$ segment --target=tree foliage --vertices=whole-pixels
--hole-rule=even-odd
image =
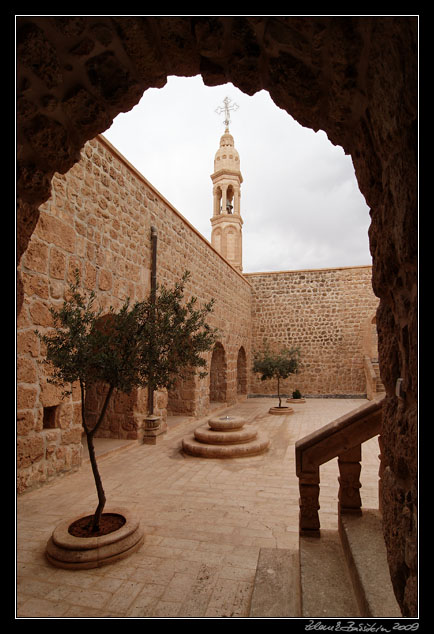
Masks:
[[[264,350],[254,353],[253,372],[260,375],[261,381],[276,379],[277,381],[279,404],[281,408],[280,385],[280,380],[288,378],[290,375],[298,372],[300,365],[300,351],[298,347],[286,348],[282,348],[276,352],[271,350],[264,344]]]
[[[103,420],[110,400],[114,391],[129,393],[136,388],[149,386],[153,389],[170,387],[177,378],[200,369],[199,376],[205,376],[206,361],[201,354],[213,348],[217,335],[217,330],[210,327],[206,320],[213,308],[214,300],[201,307],[197,307],[197,298],[193,297],[188,301],[184,301],[184,289],[189,276],[187,271],[173,289],[159,288],[147,300],[132,304],[128,298],[118,312],[111,307],[103,317],[101,310],[94,310],[96,297],[94,292],[87,295],[81,290],[79,275],[76,271],[75,281],[70,287],[68,296],[61,307],[50,309],[53,321],[52,332],[44,335],[38,334],[46,349],[46,362],[50,367],[50,377],[48,381],[64,388],[64,395],[70,394],[74,383],[78,382],[81,390],[82,412],[82,425],[86,434],[90,458],[98,494],[99,503],[93,519],[93,529],[97,530],[105,501],[105,497],[95,458],[93,438]],[[104,401],[95,423],[91,426],[86,417],[85,402],[88,391],[95,383],[104,383],[107,387]]]

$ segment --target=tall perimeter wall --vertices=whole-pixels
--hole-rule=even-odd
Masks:
[[[219,394],[227,403],[235,402],[240,396],[239,367],[245,375],[250,362],[251,288],[243,276],[232,268],[159,192],[101,136],[86,144],[81,153],[81,160],[65,175],[55,175],[50,199],[41,208],[40,217],[20,266],[24,290],[24,304],[19,316],[17,335],[17,452],[18,488],[20,492],[38,485],[61,473],[78,467],[81,460],[81,404],[79,391],[75,390],[70,398],[62,401],[60,391],[47,384],[41,344],[34,331],[46,332],[51,324],[50,306],[60,306],[77,267],[85,288],[97,292],[97,305],[107,312],[111,304],[118,308],[128,296],[133,300],[141,300],[149,294],[151,267],[151,225],[158,232],[157,283],[172,286],[188,268],[192,276],[186,288],[186,296],[195,295],[201,305],[213,298],[217,300],[209,322],[221,330],[215,383],[220,381]],[[130,396],[120,395],[113,400],[102,435],[135,438],[147,411],[147,396],[145,390],[135,392]],[[210,376],[180,386],[169,395],[162,393],[156,395],[155,410],[165,419],[168,410],[178,414],[187,402],[189,415],[204,415],[210,407]],[[102,394],[97,390],[86,405],[90,414],[96,411]],[[247,394],[247,383],[242,380],[241,391]],[[209,370],[212,361],[210,352],[208,360]]]
[[[371,333],[371,324],[379,301],[374,295],[371,282],[372,272],[371,265],[358,267],[245,274],[252,287],[252,352],[262,350],[265,340],[270,348],[299,347],[301,355],[302,368],[299,374],[292,376],[281,383],[281,393],[291,394],[294,389],[299,389],[303,395],[366,395],[366,381],[364,367],[364,358],[370,342],[366,340],[366,333]],[[250,389],[251,394],[277,394],[277,381],[261,381],[258,376],[252,375]]]

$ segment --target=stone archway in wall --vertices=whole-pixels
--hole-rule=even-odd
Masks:
[[[223,345],[219,342],[217,342],[214,347],[211,358],[209,375],[210,377],[210,388],[209,397],[210,403],[225,403],[227,398],[227,367],[225,351]]]
[[[247,361],[245,349],[242,345],[238,351],[237,360],[237,396],[247,395],[247,379],[248,375],[247,370]]]
[[[147,388],[137,388],[128,393],[121,392],[115,389],[109,403],[103,420],[95,435],[96,437],[122,439],[137,439],[139,430],[143,425],[143,420],[147,413]],[[91,429],[94,427],[102,410],[108,387],[107,383],[96,383],[87,390],[84,406],[87,420]],[[104,330],[110,322],[110,313],[106,314],[99,317],[96,327]]]
[[[184,378],[178,378],[175,384],[168,391],[167,414],[174,416],[184,414],[190,416],[196,414],[197,400],[197,390],[194,372],[192,374]]]
[[[384,387],[381,378],[378,356],[378,335],[376,314],[369,317],[364,325],[363,332],[363,346],[364,368],[366,383],[366,393],[368,400],[372,400],[384,396]]]
[[[138,435],[138,429],[142,426],[140,421],[146,414],[146,395],[141,407],[143,399],[144,390],[134,390],[129,394],[122,393],[115,391],[108,406],[103,422],[97,432],[95,437],[123,439],[137,439]],[[96,423],[97,415],[101,410],[105,395],[108,388],[106,384],[95,384],[88,392],[85,405],[86,415],[92,426]]]
[[[404,615],[414,615],[417,610],[417,583],[415,554],[417,543],[417,204],[417,18],[388,16],[336,17],[198,16],[180,17],[108,16],[20,16],[17,20],[17,259],[21,258],[38,218],[38,207],[49,198],[53,172],[65,173],[78,159],[84,143],[107,129],[116,115],[133,108],[147,88],[164,86],[168,74],[183,76],[201,75],[206,85],[214,86],[230,82],[249,95],[265,88],[277,106],[287,111],[301,124],[316,130],[323,129],[332,143],[341,145],[352,157],[359,186],[371,210],[370,244],[373,257],[373,288],[380,301],[377,317],[380,365],[387,394],[383,410],[384,475],[383,482],[384,531],[394,588]],[[403,379],[399,404],[394,389],[398,378]],[[18,313],[22,302],[21,279],[17,280]]]

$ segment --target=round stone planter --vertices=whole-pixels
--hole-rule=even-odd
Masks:
[[[46,546],[46,556],[49,562],[58,568],[73,569],[84,569],[95,568],[115,562],[125,558],[134,552],[143,544],[144,534],[138,519],[129,510],[121,508],[104,510],[103,514],[107,513],[120,515],[125,519],[125,523],[118,529],[108,534],[94,537],[75,537],[69,533],[69,527],[76,521],[83,517],[83,515],[64,521],[55,528]]]
[[[290,407],[284,406],[280,407],[276,406],[278,407],[273,407],[269,409],[269,414],[280,415],[288,415],[294,413],[294,410]]]
[[[289,398],[285,401],[287,402],[297,404],[301,404],[306,402],[305,398]]]

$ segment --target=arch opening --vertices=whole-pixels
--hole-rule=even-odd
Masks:
[[[197,391],[194,373],[192,373],[184,378],[178,378],[172,388],[168,389],[167,415],[172,416],[185,415],[190,416],[194,415],[196,411]]]
[[[384,410],[385,455],[396,456],[396,464],[407,465],[399,472],[415,474],[417,379],[417,309],[415,305],[417,278],[417,17],[278,17],[192,17],[171,20],[138,16],[41,17],[23,16],[19,21],[17,86],[19,91],[18,166],[17,260],[21,258],[38,219],[38,208],[50,195],[50,180],[55,171],[64,173],[75,163],[85,142],[106,129],[118,112],[129,110],[138,100],[144,88],[164,86],[168,66],[176,76],[202,74],[205,82],[214,87],[228,80],[250,95],[265,88],[277,106],[292,114],[303,126],[325,130],[332,142],[340,145],[352,156],[360,188],[372,211],[371,246],[374,257],[373,284],[381,303],[378,315],[380,362],[385,368],[389,406]],[[405,617],[417,613],[415,572],[402,548],[414,543],[414,528],[407,529],[408,521],[397,502],[383,517],[392,566],[392,578]],[[398,408],[393,388],[397,372],[408,386],[405,401]],[[412,436],[405,449],[397,445],[395,429],[409,426]],[[417,500],[417,489],[407,480],[405,500]],[[397,500],[399,496],[390,477],[386,499]],[[17,301],[19,314],[23,298],[23,282],[18,278]],[[98,46],[84,51],[78,44],[85,42]],[[162,58],[150,55],[153,46],[162,53]],[[402,525],[394,526],[392,520],[402,517]],[[325,50],[330,63],[323,66]],[[399,289],[396,282],[400,275],[403,283]]]
[[[223,345],[219,342],[217,342],[214,347],[211,358],[210,367],[210,378],[209,397],[210,403],[225,403],[227,399],[227,364],[225,351]]]
[[[247,379],[248,375],[247,370],[247,359],[245,350],[243,346],[241,346],[238,352],[237,359],[237,395],[247,395],[247,387],[248,383]]]

